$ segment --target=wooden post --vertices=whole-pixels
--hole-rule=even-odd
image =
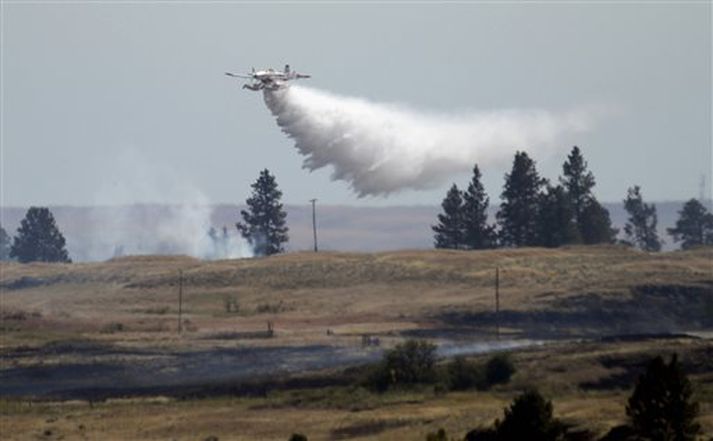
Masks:
[[[315,206],[317,199],[311,199],[310,201],[312,204],[312,214],[313,226],[314,248],[314,252],[318,252],[317,238],[316,219],[316,208]]]
[[[495,290],[495,312],[496,318],[495,316],[496,322],[496,337],[499,341],[500,337],[500,324],[499,311],[500,307],[499,296],[499,267],[496,267]]]
[[[182,270],[179,270],[179,281],[178,304],[178,333],[180,334],[182,331],[182,301],[183,281],[183,277]]]

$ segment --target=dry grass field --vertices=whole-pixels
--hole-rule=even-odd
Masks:
[[[348,253],[295,253],[267,258],[205,262],[185,257],[154,256],[126,257],[100,263],[63,264],[0,264],[3,364],[0,373],[5,379],[40,368],[115,363],[142,363],[144,359],[160,360],[172,354],[274,348],[322,347],[360,350],[362,335],[378,336],[385,348],[412,336],[426,337],[438,343],[493,340],[496,318],[493,312],[495,267],[500,269],[500,322],[505,339],[528,338],[554,342],[513,352],[518,371],[511,383],[487,392],[436,393],[431,389],[377,395],[355,385],[278,388],[258,397],[214,392],[205,397],[181,397],[167,392],[95,401],[8,395],[2,398],[2,439],[204,439],[210,435],[224,439],[287,439],[291,432],[305,432],[312,440],[363,439],[425,439],[425,433],[442,427],[459,438],[470,428],[491,423],[519,390],[533,384],[554,400],[556,413],[570,423],[601,433],[624,418],[624,406],[632,383],[649,356],[678,352],[693,374],[706,430],[713,434],[713,346],[707,338],[598,340],[606,335],[679,332],[709,336],[713,326],[713,249],[649,254],[617,246],[482,251],[407,251],[372,254]],[[182,334],[177,332],[179,273],[182,277]],[[274,323],[274,335],[267,339],[266,322]],[[315,371],[328,377],[339,370]]]
[[[497,418],[502,418],[502,409],[525,387],[535,385],[553,401],[557,417],[578,428],[585,428],[600,434],[625,420],[625,406],[633,380],[648,359],[658,354],[678,353],[688,368],[696,388],[696,398],[701,404],[701,421],[707,434],[713,434],[713,349],[709,342],[685,339],[615,343],[569,343],[515,352],[513,358],[518,370],[510,383],[486,392],[453,392],[439,394],[428,388],[414,391],[377,394],[356,386],[274,391],[262,397],[221,396],[204,398],[178,399],[163,397],[132,399],[112,399],[95,403],[84,401],[40,402],[12,399],[1,400],[2,412],[0,419],[4,440],[47,439],[203,440],[213,435],[221,440],[287,440],[293,431],[307,434],[310,440],[424,440],[427,433],[443,428],[453,436],[461,437],[472,428],[490,425]]]

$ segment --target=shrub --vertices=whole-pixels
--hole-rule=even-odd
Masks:
[[[295,433],[290,436],[289,441],[308,441],[308,438],[304,435],[299,433]]]
[[[426,439],[426,441],[448,441],[447,435],[444,429],[443,428],[439,428],[437,432],[432,432],[427,434]]]
[[[463,356],[457,356],[446,366],[447,380],[447,384],[451,390],[466,390],[480,387],[483,382],[483,370],[473,362],[469,362]]]
[[[561,439],[567,430],[560,421],[553,417],[553,407],[551,402],[544,399],[537,390],[529,390],[515,398],[511,406],[504,410],[504,418],[502,422],[496,421],[495,427],[498,441],[518,441],[522,440],[537,441],[555,441]]]
[[[485,381],[487,386],[507,383],[515,372],[515,366],[506,354],[501,354],[493,357],[488,361],[485,367]]]
[[[409,340],[385,352],[381,363],[370,372],[367,377],[368,385],[378,390],[382,391],[394,386],[407,386],[417,384],[432,384],[436,382],[437,376],[435,367],[436,357],[436,346],[424,340]]]

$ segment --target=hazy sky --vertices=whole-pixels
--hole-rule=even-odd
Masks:
[[[259,93],[246,91],[222,73],[227,70],[246,71],[253,67],[290,65],[314,76],[305,83],[311,87],[380,102],[397,103],[428,112],[454,113],[482,110],[537,108],[556,111],[594,105],[608,110],[592,131],[562,142],[563,152],[575,143],[581,147],[597,179],[596,194],[604,201],[622,200],[629,185],[640,184],[646,199],[681,199],[698,196],[701,175],[711,184],[711,3],[623,4],[606,3],[470,4],[291,4],[84,2],[59,3],[2,2],[2,205],[107,204],[133,202],[175,202],[196,191],[212,202],[242,203],[262,167],[275,173],[287,203],[305,203],[314,196],[324,203],[385,205],[392,204],[439,204],[451,182],[429,191],[408,191],[386,198],[357,199],[344,182],[330,182],[328,168],[310,174],[301,168],[302,159],[274,122]],[[497,202],[507,167],[482,169],[490,200]],[[565,152],[550,158],[535,158],[544,177],[557,178]],[[469,175],[454,175],[450,181],[465,185]]]

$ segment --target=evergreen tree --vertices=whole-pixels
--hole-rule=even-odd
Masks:
[[[685,250],[698,246],[707,245],[713,245],[713,214],[709,213],[705,207],[696,199],[690,199],[679,212],[679,217],[674,228],[667,228],[668,233],[673,236],[674,242],[681,242],[681,248]]]
[[[580,230],[583,217],[583,213],[587,204],[593,197],[591,191],[595,184],[595,180],[593,174],[587,170],[587,163],[584,159],[579,148],[574,146],[563,166],[563,177],[560,177],[560,183],[565,189],[571,203],[574,220]]]
[[[700,432],[700,426],[695,420],[698,413],[698,404],[691,400],[692,387],[675,354],[668,365],[660,355],[652,360],[648,366],[646,372],[640,376],[634,391],[628,402],[626,412],[630,420],[633,431],[638,436],[634,439],[644,439],[652,441],[693,441]]]
[[[239,222],[235,225],[242,235],[253,248],[255,255],[262,256],[276,254],[284,251],[283,244],[288,241],[288,228],[286,224],[286,214],[280,201],[282,194],[278,187],[274,176],[270,174],[268,169],[262,170],[256,182],[251,185],[253,191],[251,197],[245,200],[249,210],[240,210],[244,222]]]
[[[40,207],[31,207],[27,212],[19,227],[10,251],[10,256],[16,258],[23,263],[36,261],[51,262],[71,262],[65,247],[65,239],[57,227],[53,216],[48,208]]]
[[[435,234],[435,247],[449,249],[461,249],[465,247],[465,234],[463,218],[463,200],[462,193],[458,188],[456,184],[453,184],[442,203],[443,213],[438,215],[439,224],[431,227]]]
[[[501,195],[502,202],[496,217],[500,226],[500,239],[502,244],[506,246],[532,246],[538,244],[538,209],[540,189],[544,184],[544,180],[540,178],[536,170],[534,161],[524,152],[516,152],[511,172],[505,175],[505,181],[504,189]]]
[[[0,224],[0,261],[6,261],[10,260],[11,239],[4,228]]]
[[[489,205],[489,199],[481,182],[481,172],[476,164],[473,170],[473,176],[466,191],[463,195],[463,205],[464,241],[467,248],[472,249],[484,249],[496,247],[496,240],[494,227],[487,224],[487,212]]]
[[[573,218],[573,209],[570,203],[570,199],[566,191],[561,185],[555,186],[548,185],[546,191],[540,195],[540,201],[538,213],[538,241],[540,245],[547,247],[556,247],[567,244],[579,242],[580,238],[576,223]]]
[[[592,197],[587,202],[582,213],[580,225],[579,223],[581,239],[584,244],[613,243],[619,230],[612,227],[609,211],[600,204],[596,199]]]
[[[529,390],[515,398],[510,408],[505,408],[505,415],[502,422],[496,422],[497,441],[519,441],[523,440],[534,441],[556,441],[562,439],[566,432],[565,426],[553,416],[553,407],[551,402],[545,399],[535,390]]]
[[[627,197],[624,201],[625,208],[629,215],[628,221],[624,227],[624,231],[626,236],[625,243],[636,246],[645,251],[660,251],[662,243],[658,236],[657,229],[657,216],[655,204],[644,204],[639,185],[628,189]]]

